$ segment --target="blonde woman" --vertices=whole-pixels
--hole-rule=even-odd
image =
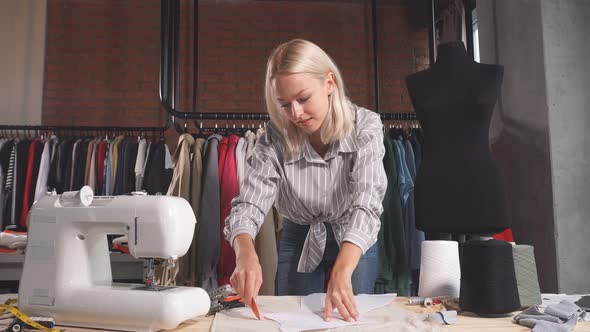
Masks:
[[[377,271],[377,252],[375,244],[380,226],[379,218],[383,210],[382,203],[387,183],[382,161],[384,154],[382,123],[377,114],[351,103],[346,95],[340,71],[330,57],[318,46],[308,41],[296,39],[280,45],[272,53],[267,64],[265,90],[266,107],[271,119],[264,134],[254,147],[253,155],[247,162],[245,180],[240,195],[233,200],[231,213],[225,222],[224,235],[236,252],[236,267],[229,281],[248,305],[257,295],[262,282],[262,272],[253,242],[267,212],[274,202],[284,219],[279,255],[277,282],[278,295],[305,295],[326,291],[325,320],[331,319],[332,310],[336,308],[345,320],[353,321],[359,318],[353,295],[360,293],[372,293]]]

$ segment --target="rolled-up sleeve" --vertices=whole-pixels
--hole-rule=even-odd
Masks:
[[[370,247],[376,243],[378,234],[380,227],[380,217],[383,210],[382,202],[384,197],[387,186],[387,179],[383,164],[383,159],[385,152],[383,140],[382,123],[378,121],[367,135],[359,147],[357,153],[357,157],[354,164],[352,172],[352,197],[353,201],[350,210],[350,218],[344,233],[343,241],[348,241],[358,246],[364,254]]]
[[[276,152],[271,143],[268,131],[260,139],[253,148],[253,155],[245,162],[245,176],[240,191],[240,195],[236,197],[232,200],[232,209],[230,215],[225,219],[224,234],[225,239],[233,246],[233,242],[236,236],[244,233],[249,234],[254,240],[264,220],[265,216],[273,205],[277,194],[280,178],[278,170],[278,160]]]

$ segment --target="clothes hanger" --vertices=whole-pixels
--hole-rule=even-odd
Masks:
[[[206,131],[203,126],[203,119],[202,117],[203,113],[199,113],[199,121],[197,133],[192,135],[195,138],[202,138],[207,139],[209,136],[209,134],[204,131]],[[196,121],[195,119],[195,123],[196,125]]]

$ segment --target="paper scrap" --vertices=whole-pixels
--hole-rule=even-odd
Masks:
[[[280,323],[280,329],[284,332],[295,332],[311,330],[336,328],[344,326],[370,324],[377,322],[375,320],[363,318],[362,315],[370,311],[384,306],[392,302],[395,298],[397,294],[389,294],[371,295],[363,294],[355,296],[355,303],[359,312],[360,316],[358,320],[354,322],[344,321],[335,308],[331,321],[324,321],[322,309],[325,303],[325,293],[315,293],[302,298],[301,303],[301,307],[298,311],[273,313],[266,314],[265,317],[271,319]]]

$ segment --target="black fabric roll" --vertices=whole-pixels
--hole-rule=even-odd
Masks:
[[[475,240],[464,243],[461,268],[460,309],[476,313],[481,316],[490,316],[503,315],[519,309],[520,305],[513,261],[512,248],[511,244],[505,241],[497,240]]]

